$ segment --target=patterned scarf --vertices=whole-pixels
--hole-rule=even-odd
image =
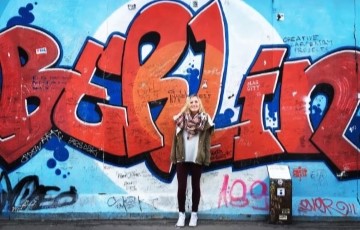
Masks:
[[[203,131],[207,120],[207,117],[205,113],[198,113],[192,117],[191,117],[190,113],[184,113],[176,119],[176,125],[181,129],[185,128],[186,132],[187,130],[188,135],[187,139],[189,139],[194,136],[200,131]]]

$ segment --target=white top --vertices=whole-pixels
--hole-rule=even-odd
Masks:
[[[267,166],[268,170],[269,176],[271,179],[291,179],[290,171],[289,170],[289,166],[285,165],[269,165]]]
[[[188,137],[188,133],[184,128],[183,134],[185,149],[185,162],[191,162],[195,163],[198,151],[199,133],[189,139],[186,137]]]

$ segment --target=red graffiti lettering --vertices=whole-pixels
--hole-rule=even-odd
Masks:
[[[219,196],[218,204],[218,208],[220,208],[222,204],[222,201],[224,201],[226,207],[228,207],[227,194],[228,183],[229,179],[229,175],[227,173],[224,177],[223,183]]]
[[[357,205],[347,203],[342,201],[340,201],[334,202],[333,200],[329,199],[322,198],[318,197],[320,198],[314,198],[310,200],[308,199],[304,199],[300,201],[298,211],[301,212],[313,212],[333,216],[334,212],[343,216],[357,215],[356,206]]]
[[[283,150],[280,144],[274,136],[269,130],[265,130],[262,121],[263,111],[262,111],[265,95],[270,95],[274,93],[278,78],[278,71],[274,71],[268,73],[251,75],[246,78],[240,97],[245,99],[242,117],[241,121],[243,122],[241,129],[241,135],[235,142],[235,148],[234,157],[235,161],[263,157],[275,154],[283,153]],[[273,59],[269,52],[265,52],[266,56],[269,56],[268,63],[276,63],[277,61]],[[266,62],[266,58],[261,62]],[[269,68],[273,67],[271,64]],[[255,64],[256,67],[258,60]]]
[[[269,210],[269,202],[268,195],[267,184],[263,181],[254,181],[256,182],[252,183],[250,190],[250,194],[254,201],[259,200],[261,203],[262,199],[263,201],[264,206],[258,206],[252,205],[252,208],[258,210]],[[260,186],[261,190],[257,194],[257,187]]]
[[[297,167],[299,168],[293,169],[293,175],[295,178],[299,178],[300,182],[302,177],[306,177],[307,175],[307,169],[305,168],[300,167],[302,166]]]
[[[358,52],[346,50],[328,56],[313,64],[310,68],[306,70],[306,75],[309,80],[309,89],[324,84],[330,85],[333,91],[333,97],[330,107],[321,123],[311,139],[338,168],[343,171],[353,171],[358,170],[359,159],[358,156],[359,152],[347,140],[343,135],[347,126],[351,119],[357,106],[358,100],[355,95],[359,93],[359,82],[357,70],[358,65],[357,61],[360,56]]]
[[[67,82],[70,71],[62,69],[52,69],[49,67],[58,61],[59,53],[59,48],[55,40],[46,34],[36,30],[20,26],[16,26],[0,34],[0,42],[1,46],[0,59],[0,64],[2,72],[2,85],[0,101],[0,122],[1,126],[0,133],[0,150],[2,158],[10,164],[40,141],[43,136],[50,130],[52,126],[50,113],[54,104]],[[35,109],[29,111],[29,105],[35,106]]]
[[[249,201],[246,196],[246,185],[243,180],[238,179],[234,181],[230,189],[230,204],[235,207],[243,207],[248,206],[249,202]],[[238,183],[240,187],[237,191],[235,187]],[[236,192],[240,193],[239,194],[239,196],[236,196],[237,193]],[[239,191],[240,189],[240,192],[237,192]]]
[[[280,144],[269,130],[265,130],[262,124],[263,109],[263,104],[265,95],[270,95],[274,93],[278,78],[278,71],[273,71],[268,73],[249,75],[244,82],[244,86],[241,92],[240,98],[244,98],[245,102],[244,101],[243,115],[241,120],[243,124],[241,128],[241,135],[235,142],[235,147],[234,158],[236,161],[241,160],[257,158],[275,154],[283,153],[283,150]],[[279,66],[283,59],[286,50],[282,49],[278,50],[271,50],[263,49],[252,69],[252,73],[256,71],[271,69]]]
[[[214,1],[201,12],[189,23],[196,40],[199,44],[200,48],[202,43],[205,43],[206,49],[202,50],[205,54],[204,59],[204,68],[198,92],[206,111],[214,118],[220,98],[220,90],[219,85],[221,84],[224,70],[225,52],[225,32],[219,2]],[[232,158],[233,154],[233,137],[238,134],[238,128],[236,127],[217,131],[212,140],[212,147],[211,149],[213,161],[227,160]]]
[[[201,98],[204,107],[211,117],[215,116],[216,111],[220,95],[219,86],[221,83],[224,69],[225,49],[225,31],[222,19],[220,7],[218,1],[214,1],[190,22],[190,26],[197,42],[204,42],[206,47],[204,59],[204,65],[202,77],[198,93]]]
[[[308,80],[304,71],[309,65],[308,60],[299,60],[301,61],[285,62],[283,71],[282,80],[283,86],[281,92],[280,104],[281,124],[281,129],[278,133],[278,137],[285,149],[289,153],[305,153],[307,154],[318,153],[318,151],[310,141],[310,138],[313,133],[311,129],[309,119],[307,115],[308,113],[309,100],[306,100],[308,92]]]
[[[121,68],[122,58],[124,47],[125,39],[122,37],[118,35],[113,35],[115,36],[112,36],[106,48],[102,53],[98,61],[98,63],[97,67],[106,72],[109,73],[120,76],[121,74]]]
[[[224,177],[223,184],[221,190],[219,194],[218,205],[219,209],[224,201],[225,207],[228,207],[228,199],[229,197],[229,202],[232,207],[236,207],[241,208],[249,206],[249,204],[252,204],[251,207],[257,210],[268,210],[269,206],[267,192],[267,186],[265,182],[261,181],[256,181],[251,184],[250,190],[251,202],[248,197],[248,193],[246,184],[243,180],[239,179],[235,179],[228,191],[229,185],[229,176],[227,173]],[[258,201],[264,203],[264,207],[261,203],[258,207]],[[260,186],[260,192],[258,188],[258,187]]]
[[[119,107],[110,106],[97,102],[97,106],[101,112],[102,117],[101,122],[94,124],[90,124],[80,119],[77,113],[77,108],[79,103],[86,96],[94,98],[95,101],[106,100],[107,98],[106,90],[103,88],[94,84],[90,84],[91,80],[96,69],[96,62],[98,58],[102,53],[103,47],[97,44],[92,41],[88,41],[80,58],[75,68],[78,74],[73,74],[66,87],[58,103],[55,107],[54,118],[54,122],[58,128],[69,135],[74,137],[86,143],[90,143],[97,148],[102,149],[115,155],[125,155],[125,149],[123,133],[124,126],[126,125],[125,118],[125,110]]]
[[[261,72],[264,71],[274,69],[278,69],[282,65],[287,49],[285,48],[262,48],[260,53],[254,64],[251,69],[251,73]]]
[[[163,2],[155,5],[142,12],[132,25],[129,31],[125,48],[124,56],[123,75],[123,88],[124,104],[127,108],[129,125],[126,130],[127,150],[128,156],[131,157],[148,151],[152,151],[151,156],[158,169],[164,172],[168,172],[171,165],[169,156],[173,132],[175,127],[172,118],[174,111],[179,111],[185,101],[185,97],[181,100],[170,103],[166,103],[170,91],[177,92],[187,92],[187,85],[185,81],[179,79],[166,77],[172,68],[173,69],[177,61],[180,57],[187,44],[187,33],[186,28],[191,16],[189,12],[184,7],[179,4],[170,2]],[[142,62],[139,56],[139,47],[145,42],[153,44],[155,48],[147,58]],[[162,110],[159,116],[156,120],[151,117],[150,110],[150,105],[156,103],[163,106]],[[166,19],[166,23],[164,23],[164,16]],[[163,17],[157,17],[161,14]]]
[[[231,127],[229,128],[216,130],[212,138],[211,157],[211,162],[215,162],[224,161],[232,159],[234,150],[233,149],[233,144],[235,136],[239,136],[239,128],[237,127]]]
[[[21,155],[32,156],[39,150],[33,147],[54,127],[65,133],[73,140],[85,143],[91,149],[97,150],[120,164],[119,156],[126,160],[148,153],[147,159],[161,175],[169,174],[171,165],[169,156],[174,129],[173,116],[181,109],[192,82],[173,75],[186,54],[189,47],[196,53],[202,53],[202,66],[199,74],[197,91],[207,112],[214,118],[219,111],[223,85],[231,83],[225,81],[227,51],[226,33],[219,1],[213,1],[194,15],[184,6],[175,2],[160,2],[148,5],[137,14],[127,32],[126,38],[116,34],[110,37],[106,46],[88,39],[73,70],[55,67],[61,54],[55,39],[41,31],[33,28],[17,26],[0,33],[1,96],[0,101],[0,155],[9,165],[21,158]],[[284,61],[287,48],[262,48],[242,85],[238,90],[241,107],[240,123],[221,129],[217,128],[213,137],[211,149],[213,163],[235,163],[275,155],[296,154],[324,154],[340,171],[358,171],[357,147],[346,138],[344,134],[354,115],[359,102],[357,97],[360,84],[357,73],[359,54],[353,50],[344,50],[327,56],[311,65],[310,60]],[[326,110],[323,119],[316,130],[310,125],[308,111],[309,99],[314,92],[320,89],[329,94],[330,105]],[[266,100],[274,95],[276,87],[280,87],[279,129],[276,134],[265,128],[263,123]],[[92,80],[97,73],[110,75],[121,83],[122,102],[116,106],[110,104],[106,87],[95,84]],[[246,191],[246,185],[238,179],[231,187],[230,204],[239,207],[247,204],[248,198],[240,191]],[[80,115],[79,105],[85,101],[94,104],[94,111],[101,119],[97,122],[84,121]],[[142,51],[143,47],[149,44],[154,48],[148,53]],[[227,204],[227,199],[222,192],[218,202]],[[160,108],[156,116],[152,112],[154,108]],[[304,171],[294,171],[300,177]]]

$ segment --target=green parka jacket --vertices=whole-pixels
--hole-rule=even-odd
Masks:
[[[210,160],[211,154],[210,155],[211,140],[211,136],[214,130],[214,124],[212,120],[209,115],[207,115],[208,117],[207,121],[205,125],[204,130],[199,132],[199,136],[198,151],[195,163],[202,165],[208,166],[210,164]],[[176,127],[175,134],[173,140],[171,152],[171,156],[170,158],[172,163],[175,164],[179,162],[184,162],[185,158],[185,150],[183,134],[183,130],[178,127]]]

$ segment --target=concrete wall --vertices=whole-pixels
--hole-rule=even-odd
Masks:
[[[174,126],[172,119],[184,103],[186,95],[196,93],[201,97],[207,112],[214,118],[216,128],[212,141],[212,164],[206,168],[201,180],[202,194],[199,214],[202,218],[221,219],[247,219],[266,218],[271,207],[269,200],[269,165],[288,165],[292,181],[292,211],[294,218],[360,218],[359,194],[360,98],[360,87],[358,71],[359,54],[358,50],[360,3],[351,0],[317,1],[309,0],[275,1],[253,0],[249,1],[233,0],[150,1],[140,0],[127,1],[115,0],[10,1],[2,0],[0,4],[0,93],[0,188],[1,192],[0,215],[4,218],[42,218],[47,216],[73,218],[154,218],[175,217],[177,213],[176,191],[177,181],[169,156]],[[191,207],[189,198],[187,208]]]

